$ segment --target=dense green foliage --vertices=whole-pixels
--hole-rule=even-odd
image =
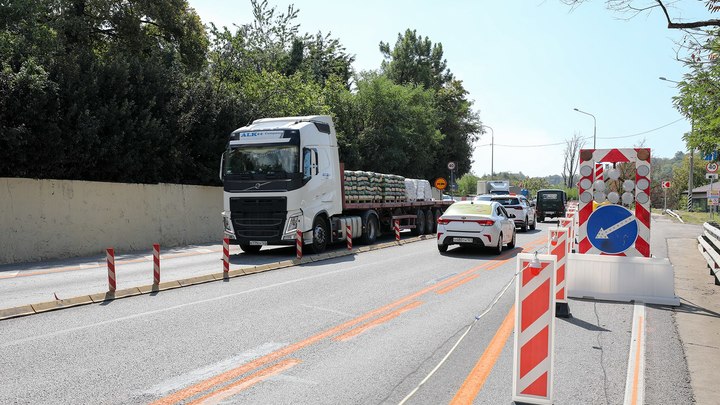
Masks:
[[[461,82],[448,71],[441,47],[409,30],[399,36],[395,45],[379,44],[385,60],[377,71],[356,73],[351,68],[355,58],[327,33],[303,34],[295,22],[298,12],[292,5],[283,13],[268,5],[267,0],[253,0],[254,20],[230,29],[204,25],[185,0],[20,0],[0,4],[0,176],[139,182],[169,182],[216,185],[219,158],[231,131],[257,118],[292,115],[331,114],[335,119],[342,159],[348,168],[377,171],[430,179],[444,174],[447,161],[456,160],[461,174],[470,170],[472,146],[481,125]]]

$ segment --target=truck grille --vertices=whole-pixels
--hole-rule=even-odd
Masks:
[[[287,201],[285,197],[239,197],[230,199],[230,203],[231,217],[236,235],[239,239],[259,239],[266,240],[279,239],[282,235],[287,214]]]

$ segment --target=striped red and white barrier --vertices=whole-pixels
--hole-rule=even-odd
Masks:
[[[512,400],[516,402],[539,404],[552,404],[553,396],[553,358],[555,311],[554,293],[556,260],[553,255],[534,255],[520,252],[517,259],[519,276],[516,281],[515,323],[514,346]]]
[[[116,276],[115,267],[114,252],[114,248],[106,248],[106,257],[108,273],[108,288],[109,292],[116,292]]]
[[[346,230],[347,248],[348,250],[352,250],[353,246],[352,239],[352,228],[350,224],[346,225]]]
[[[632,245],[626,251],[614,255],[621,256],[639,256],[650,257],[650,183],[651,155],[649,148],[628,148],[624,149],[581,149],[580,154],[580,160],[579,171],[581,178],[578,184],[579,199],[578,226],[578,253],[606,254],[592,244],[588,237],[587,222],[593,212],[593,201],[600,203],[608,200],[614,204],[622,201],[623,205],[630,206],[634,202],[635,209],[634,214],[637,224],[637,237]],[[603,190],[595,190],[594,177],[595,162],[618,163],[635,163],[635,180],[627,179],[628,185],[621,199],[618,194],[610,198],[610,192],[606,197]],[[598,195],[604,201],[597,201]],[[621,190],[615,193],[620,194]]]
[[[296,233],[296,257],[298,260],[302,259],[303,255],[303,236],[302,231],[298,229]]]
[[[575,236],[575,231],[574,222],[572,218],[559,218],[559,228],[568,228],[568,234],[567,253],[572,253],[573,247]]]
[[[395,220],[394,223],[394,229],[396,241],[400,242],[400,229],[399,220]]]
[[[154,262],[153,271],[153,285],[159,285],[160,281],[160,244],[153,244],[153,264]]]
[[[556,258],[555,287],[556,316],[566,318],[570,316],[568,300],[567,299],[566,276],[567,267],[566,266],[569,242],[569,229],[562,227],[551,227],[549,230],[551,236],[549,241],[548,252]]]
[[[229,274],[229,255],[230,257],[229,250],[229,238],[224,238],[223,241],[223,272],[226,278]]]

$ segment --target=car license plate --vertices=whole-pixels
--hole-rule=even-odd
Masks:
[[[461,238],[455,237],[454,240],[454,242],[459,243],[472,243],[473,241],[473,239],[471,238]]]
[[[248,243],[252,246],[262,246],[267,245],[267,241],[251,241]]]

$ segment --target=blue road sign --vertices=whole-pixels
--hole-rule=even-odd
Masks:
[[[713,151],[713,152],[707,154],[703,156],[703,160],[710,161],[716,161],[718,157],[718,153],[717,151]]]
[[[638,227],[636,219],[630,210],[618,205],[609,205],[599,207],[592,213],[588,219],[587,226],[587,236],[591,244],[596,248],[605,253],[614,254],[623,252],[633,245],[638,235]]]

